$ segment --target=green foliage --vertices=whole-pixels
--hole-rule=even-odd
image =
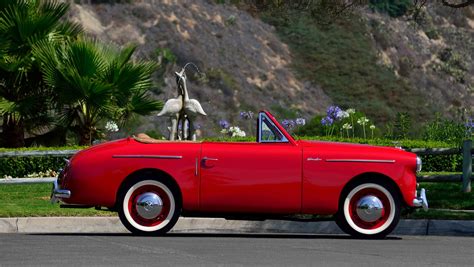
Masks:
[[[76,125],[80,140],[79,144],[84,145],[90,144],[97,133],[97,127],[101,120],[108,119],[117,121],[122,125],[137,115],[147,115],[162,108],[162,102],[150,98],[147,91],[152,85],[151,76],[156,67],[156,63],[143,61],[133,62],[131,58],[136,46],[130,46],[120,49],[111,45],[105,45],[95,40],[83,37],[65,46],[61,43],[54,43],[42,42],[34,47],[34,55],[43,62],[42,67],[45,82],[56,89],[57,104],[56,108],[63,118],[63,124],[69,128]]]
[[[409,11],[413,4],[413,0],[370,0],[369,5],[371,8],[388,14],[392,17],[399,17],[404,15]]]
[[[64,167],[64,157],[59,157],[46,156],[42,157],[16,157],[0,158],[0,178],[3,178],[4,176],[21,177],[27,177],[27,175],[35,173],[44,172],[51,170],[56,171]],[[71,146],[67,147],[40,147],[18,148],[14,149],[10,148],[0,148],[0,153],[4,152],[23,151],[41,151],[64,150],[79,150],[87,148],[83,146]]]
[[[426,124],[423,130],[423,140],[442,141],[454,144],[460,144],[467,137],[466,134],[467,129],[464,123],[453,120],[447,119],[442,118],[440,114],[437,114],[435,119],[430,122]]]
[[[462,166],[463,158],[460,153],[455,155],[426,155],[420,156],[423,162],[423,171],[436,172],[462,172]]]
[[[288,19],[282,20],[278,17],[271,14],[264,16],[264,19],[274,25],[282,40],[288,44],[293,56],[293,67],[302,79],[309,80],[322,86],[325,93],[330,96],[333,101],[342,107],[352,107],[365,113],[369,118],[381,123],[393,120],[398,112],[407,112],[414,119],[425,119],[431,116],[431,107],[426,106],[422,94],[413,89],[406,81],[398,78],[392,70],[378,64],[378,58],[368,33],[367,27],[364,22],[354,15],[349,19],[340,19],[329,25],[322,26],[313,22],[309,15],[303,12],[288,14]]]
[[[409,114],[405,112],[398,112],[394,123],[393,134],[393,138],[391,138],[397,140],[404,139],[408,139],[410,129],[412,129],[412,123],[411,118]]]
[[[320,115],[316,115],[318,116],[315,116],[311,119],[307,121],[305,125],[295,130],[295,135],[302,136],[321,136],[325,135],[325,129],[323,125],[322,126],[321,121],[324,116]]]
[[[0,113],[3,117],[3,141],[4,145],[15,147],[24,145],[23,137],[25,130],[30,132],[51,123],[51,118],[49,110],[52,89],[42,81],[38,61],[32,53],[32,48],[40,43],[55,41],[63,41],[77,36],[82,30],[78,24],[63,21],[62,17],[67,13],[69,5],[58,1],[22,0],[13,0],[9,1],[1,1],[0,8]]]
[[[56,171],[64,167],[65,163],[63,158],[59,157],[16,157],[12,158],[0,158],[0,178],[3,178],[4,176],[21,177],[27,177],[27,175],[35,173],[44,172],[50,170]]]

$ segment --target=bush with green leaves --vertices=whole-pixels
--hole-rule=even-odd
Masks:
[[[369,4],[371,8],[388,14],[392,17],[399,17],[404,15],[409,11],[413,4],[413,0],[370,0]]]
[[[449,143],[456,144],[460,145],[463,140],[473,137],[467,136],[468,132],[465,123],[458,121],[450,119],[442,118],[438,113],[436,118],[427,124],[425,126],[423,130],[423,139],[433,141],[443,141]]]

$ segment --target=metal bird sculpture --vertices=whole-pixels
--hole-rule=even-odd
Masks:
[[[170,140],[176,140],[176,138],[183,140],[196,140],[195,130],[193,126],[192,120],[195,116],[193,115],[201,115],[206,116],[206,114],[198,100],[189,98],[186,82],[187,78],[185,73],[186,67],[190,65],[195,67],[199,73],[199,70],[196,65],[192,63],[187,63],[180,72],[175,72],[178,91],[178,97],[170,99],[166,102],[163,108],[157,116],[169,115],[171,119]],[[178,128],[181,123],[181,130],[179,133]]]

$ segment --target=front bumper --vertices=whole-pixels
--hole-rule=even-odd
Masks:
[[[426,195],[426,191],[423,187],[420,191],[420,195],[418,198],[418,193],[416,190],[416,194],[414,199],[413,200],[413,206],[416,208],[423,208],[426,212],[428,209],[428,201]]]
[[[55,203],[60,201],[61,199],[70,198],[71,194],[71,191],[69,190],[62,189],[59,187],[57,179],[53,182],[53,186],[51,196],[51,203]]]

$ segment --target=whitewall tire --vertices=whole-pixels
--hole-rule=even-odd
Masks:
[[[175,191],[170,185],[164,182],[151,179],[143,179],[128,184],[122,188],[118,198],[119,203],[118,207],[119,215],[121,221],[127,229],[136,234],[142,234],[159,235],[164,234],[170,230],[174,225],[179,217],[181,208],[181,203]]]
[[[392,232],[399,222],[400,212],[400,198],[396,189],[391,184],[382,182],[365,182],[353,185],[344,190],[340,202],[336,222],[344,232],[356,237],[369,238],[382,238]]]

